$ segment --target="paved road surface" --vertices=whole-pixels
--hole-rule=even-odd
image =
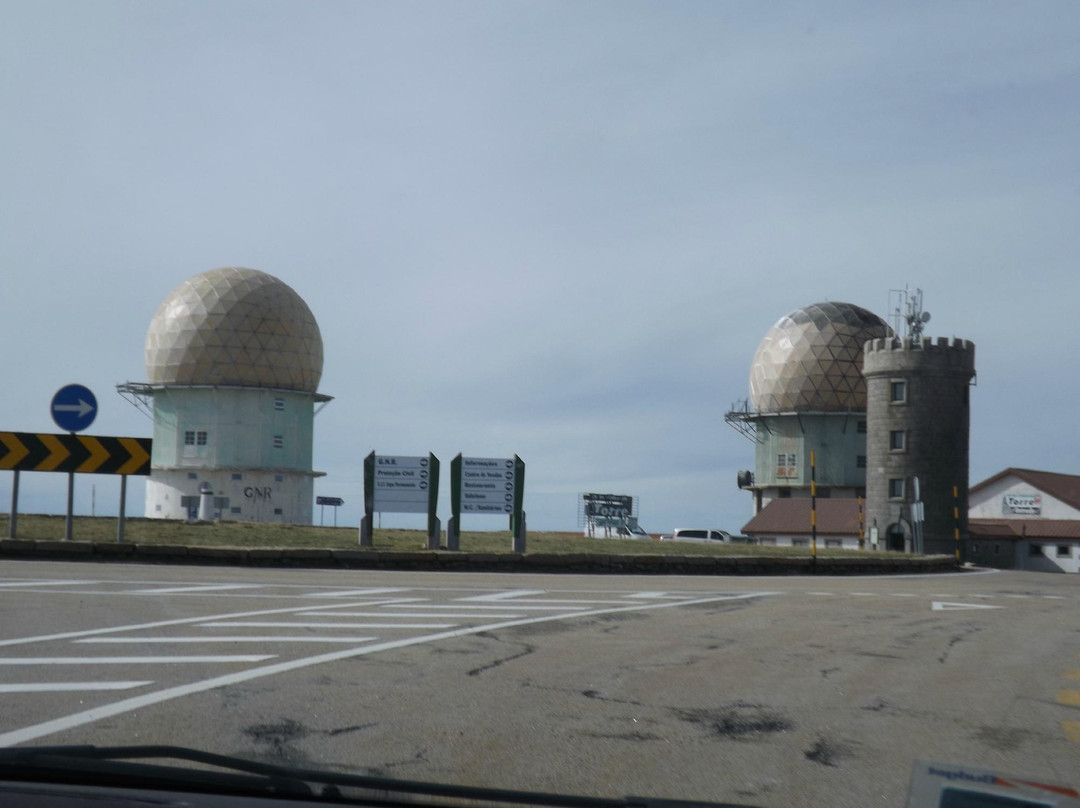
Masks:
[[[0,745],[172,743],[277,762],[435,781],[611,796],[637,794],[767,805],[902,805],[914,759],[964,763],[1080,786],[1080,583],[1075,576],[1009,572],[896,578],[756,578],[576,576],[236,569],[5,561],[0,564]]]

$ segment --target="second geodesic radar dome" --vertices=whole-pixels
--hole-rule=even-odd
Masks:
[[[866,409],[866,387],[862,372],[863,346],[867,340],[887,336],[890,332],[889,324],[871,312],[854,304],[825,302],[798,309],[781,318],[766,334],[755,353],[750,374],[750,402],[756,412],[828,412]]]

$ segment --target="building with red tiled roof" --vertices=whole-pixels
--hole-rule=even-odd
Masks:
[[[1008,468],[969,489],[969,559],[976,564],[1004,568],[1080,573],[1080,475],[1074,475],[1017,468]]]
[[[810,546],[813,534],[813,528],[811,520],[811,499],[807,498],[773,499],[741,529],[744,534],[756,538],[759,544],[769,546]],[[816,501],[817,538],[819,547],[855,549],[860,549],[861,500],[848,498],[839,499],[821,498]]]

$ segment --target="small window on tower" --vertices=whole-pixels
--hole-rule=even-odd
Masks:
[[[905,495],[905,480],[902,478],[891,478],[889,481],[889,497],[892,499],[902,499]]]
[[[196,434],[194,430],[186,430],[184,433],[184,446],[195,446],[195,434]]]
[[[893,430],[889,432],[890,440],[890,451],[903,451],[906,447],[906,439],[905,430]]]
[[[856,460],[856,464],[857,468],[865,469],[867,466],[867,460],[866,455],[857,455]]]
[[[200,430],[196,432],[196,445],[201,446],[206,446],[208,441],[208,435],[207,431]]]
[[[901,380],[897,380],[890,382],[890,401],[894,403],[902,403],[906,401],[906,382]]]
[[[278,397],[274,397],[274,409],[278,411],[285,411],[285,399]]]
[[[284,443],[284,439],[282,435],[273,435],[273,447],[279,449],[283,448]]]
[[[867,434],[867,422],[863,420],[857,421],[857,434]]]

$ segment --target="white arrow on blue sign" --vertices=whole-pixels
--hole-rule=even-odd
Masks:
[[[93,422],[97,413],[97,400],[93,393],[83,385],[75,384],[69,384],[59,390],[54,394],[50,407],[50,411],[54,421],[60,429],[70,432],[76,432],[88,428]]]

